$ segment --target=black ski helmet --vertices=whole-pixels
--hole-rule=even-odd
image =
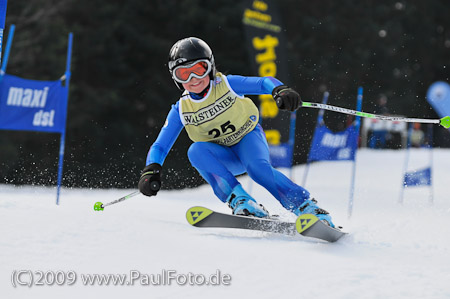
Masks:
[[[216,72],[214,58],[211,48],[209,47],[207,43],[200,39],[195,37],[189,37],[180,40],[175,43],[172,47],[169,53],[168,62],[168,67],[174,81],[177,86],[180,90],[184,90],[182,84],[176,81],[173,76],[173,71],[175,67],[197,60],[202,59],[207,59],[211,64],[211,70],[209,75],[212,80]]]

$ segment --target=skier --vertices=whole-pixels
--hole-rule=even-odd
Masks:
[[[148,196],[156,195],[160,187],[162,166],[168,153],[184,126],[193,143],[188,150],[188,157],[191,163],[211,186],[216,196],[223,202],[228,204],[233,214],[265,218],[270,216],[267,210],[246,192],[235,176],[247,172],[252,179],[264,187],[280,202],[283,207],[297,215],[306,214],[313,214],[334,228],[329,213],[317,206],[317,201],[311,198],[307,190],[297,185],[271,166],[269,159],[269,149],[262,127],[258,124],[259,112],[254,103],[244,95],[272,94],[279,109],[294,111],[300,107],[302,102],[298,93],[273,77],[248,77],[233,75],[224,75],[216,69],[213,54],[209,46],[200,38],[190,37],[177,41],[169,51],[168,68],[177,87],[183,92],[179,100],[172,106],[164,125],[148,153],[145,167],[142,172],[138,185],[140,192]]]

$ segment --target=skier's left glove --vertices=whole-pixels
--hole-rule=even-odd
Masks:
[[[272,92],[272,95],[279,109],[283,110],[294,111],[301,107],[302,106],[302,102],[299,93],[294,90],[291,88],[285,85],[282,85],[275,87]]]
[[[157,163],[153,163],[143,168],[141,175],[138,185],[139,191],[143,194],[147,196],[155,196],[160,189],[161,185],[161,178],[160,174],[162,169],[161,165]]]

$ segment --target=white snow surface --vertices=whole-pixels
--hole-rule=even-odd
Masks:
[[[109,190],[62,189],[60,206],[55,205],[55,187],[0,185],[0,298],[450,298],[450,149],[434,149],[433,180],[434,202],[430,204],[428,187],[406,188],[404,203],[399,205],[405,150],[377,150],[361,149],[357,156],[356,183],[353,215],[349,219],[347,214],[352,162],[319,162],[311,165],[306,187],[319,202],[319,206],[329,211],[335,223],[343,226],[349,235],[332,244],[298,236],[293,237],[253,231],[191,227],[186,221],[185,214],[188,208],[198,205],[229,213],[230,209],[216,198],[208,185],[179,191],[162,191],[155,197],[136,196],[96,212],[92,208],[96,201],[107,203],[136,190],[113,189]],[[172,279],[170,285],[146,285],[138,280],[132,285],[84,285],[80,276],[88,274],[129,274],[133,270],[139,271],[142,277],[171,272],[177,278],[186,278],[190,273],[208,278],[211,274],[230,275],[230,285],[183,285]],[[75,271],[78,280],[72,285],[12,286],[12,272],[21,270],[30,270],[36,280],[40,272]],[[266,191],[253,183],[252,195],[272,213],[287,219],[296,220]],[[425,149],[413,149],[410,156],[410,169],[425,167],[430,153]],[[294,181],[301,183],[305,169],[303,165],[294,168]],[[247,189],[250,181],[246,175],[238,178]],[[20,281],[29,282],[31,276],[26,272],[20,276]]]

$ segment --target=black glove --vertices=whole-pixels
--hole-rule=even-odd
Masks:
[[[161,179],[160,175],[162,168],[161,164],[153,163],[143,168],[141,175],[138,185],[139,191],[143,194],[147,196],[155,196],[160,189],[161,185]]]
[[[291,88],[285,85],[281,85],[274,88],[272,92],[272,95],[279,109],[283,110],[294,111],[298,109],[298,108],[302,106],[302,102],[299,93],[294,90]]]

